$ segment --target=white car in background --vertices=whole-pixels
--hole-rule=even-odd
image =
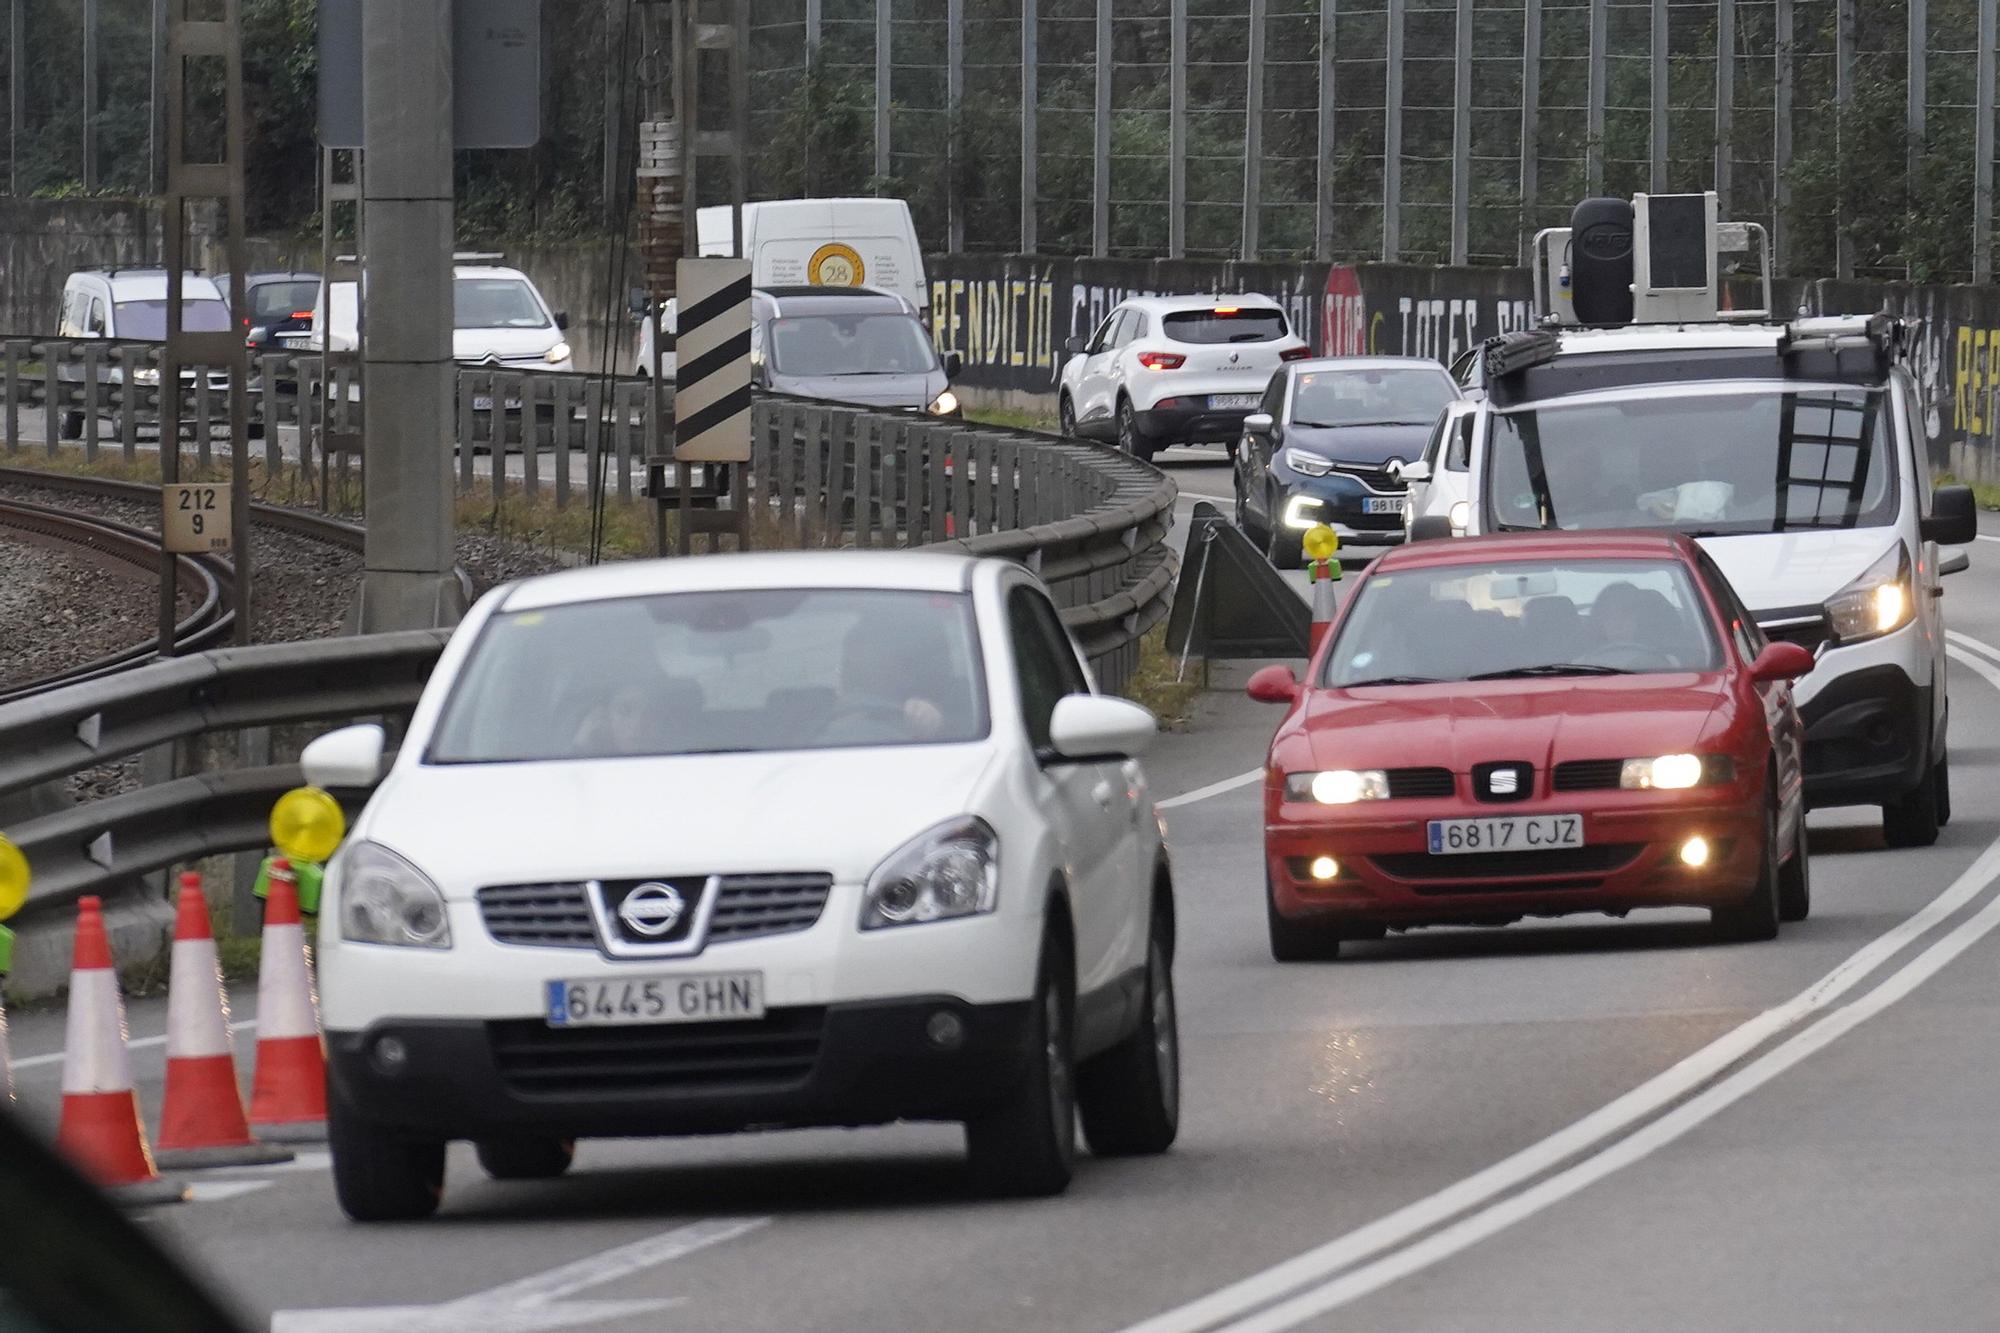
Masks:
[[[1416,520],[1429,516],[1447,518],[1454,536],[1464,535],[1469,521],[1470,456],[1473,438],[1479,418],[1476,399],[1464,399],[1447,404],[1433,428],[1422,456],[1403,467],[1401,476],[1407,488],[1403,512],[1405,539],[1409,540]]]
[[[454,267],[454,313],[453,356],[458,363],[511,370],[572,371],[572,349],[565,336],[569,315],[551,308],[530,278],[521,270],[484,263],[460,263]],[[359,324],[356,303],[357,283],[343,281],[322,285],[310,332],[303,344],[316,350],[329,344],[336,350],[355,350],[359,345]]]
[[[1099,693],[1042,584],[1006,560],[900,553],[752,555],[606,565],[507,585],[483,597],[444,650],[389,769],[326,872],[317,963],[329,1055],[332,1171],[341,1206],[358,1221],[424,1217],[438,1206],[448,1140],[471,1139],[494,1178],[550,1177],[567,1169],[577,1137],[670,1135],[924,1119],[964,1122],[974,1186],[992,1194],[1054,1194],[1071,1178],[1077,1115],[1098,1155],[1164,1152],[1178,1129],[1178,1053],[1171,971],[1175,922],[1169,866],[1139,755],[1156,731],[1146,709]],[[301,760],[312,782],[349,789],[377,781],[384,733],[366,724],[320,737]]]
[[[1222,442],[1233,452],[1245,417],[1255,410],[1272,375],[1283,363],[1309,356],[1310,348],[1295,334],[1279,304],[1261,295],[1136,297],[1115,305],[1089,339],[1070,337],[1059,385],[1059,417],[1063,434],[1108,440],[1143,461],[1171,444]]]

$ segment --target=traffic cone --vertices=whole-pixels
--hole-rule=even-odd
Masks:
[[[1330,570],[1333,561],[1324,559],[1313,562],[1312,574],[1313,586],[1311,618],[1309,633],[1309,654],[1316,654],[1332,623],[1336,608],[1334,593],[1335,576]]]
[[[123,1201],[136,1203],[180,1201],[188,1195],[184,1186],[160,1178],[147,1148],[131,1077],[122,1004],[102,916],[100,898],[85,895],[79,902],[66,1030],[58,1149],[98,1183]]]
[[[206,899],[198,873],[188,872],[181,875],[171,959],[167,1027],[167,1061],[157,1160],[170,1168],[266,1164],[292,1160],[290,1150],[257,1142],[250,1135],[236,1078],[226,1002]]]
[[[280,857],[272,862],[260,961],[258,1039],[249,1121],[260,1138],[290,1142],[324,1140],[327,1113],[324,1044],[319,1028],[316,1002],[306,962],[304,937],[295,879],[288,861]]]

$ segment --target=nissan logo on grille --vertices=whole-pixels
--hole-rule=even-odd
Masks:
[[[655,881],[640,884],[627,894],[618,909],[619,920],[633,933],[648,938],[659,938],[672,932],[685,913],[687,905],[682,894],[671,885]]]

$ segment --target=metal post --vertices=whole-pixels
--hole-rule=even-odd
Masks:
[[[99,50],[100,0],[82,0],[82,100],[83,108],[81,180],[86,191],[96,189],[99,183],[97,118],[99,109]]]
[[[363,231],[370,241],[363,255],[360,300],[366,311],[362,355],[365,412],[364,504],[367,520],[363,583],[352,623],[362,633],[454,624],[465,610],[456,578],[450,443],[455,438],[452,324],[453,293],[452,20],[450,0],[369,0],[363,5],[364,113]]]
[[[1716,86],[1714,183],[1720,214],[1724,219],[1731,216],[1733,159],[1735,28],[1735,0],[1718,0],[1716,48]]]
[[[24,50],[26,41],[25,14],[26,0],[10,0],[9,31],[9,90],[10,108],[9,127],[10,193],[17,196],[21,193],[20,152],[21,127],[26,115],[26,98],[23,80]]]
[[[1794,22],[1793,0],[1775,0],[1775,23],[1774,124],[1773,130],[1774,214],[1772,232],[1773,263],[1782,271],[1785,260],[1790,191],[1789,172],[1792,150],[1793,68]]]
[[[730,175],[731,230],[732,255],[741,258],[747,255],[743,234],[743,210],[749,196],[749,65],[751,5],[733,4],[726,8],[733,15],[733,30],[729,52],[729,122],[732,137]]]
[[[885,180],[890,174],[891,146],[890,105],[892,84],[891,49],[892,37],[891,0],[876,0],[875,46],[874,129],[875,176]]]
[[[964,0],[947,0],[946,13],[947,39],[947,124],[948,130],[946,195],[948,226],[948,250],[955,254],[963,251],[965,230],[961,120],[964,83]],[[747,19],[748,5],[742,7]]]
[[[1522,113],[1519,169],[1521,220],[1518,241],[1518,260],[1523,266],[1531,262],[1532,238],[1537,229],[1536,218],[1538,192],[1540,64],[1542,25],[1541,0],[1524,0],[1523,38]]]
[[[816,64],[822,37],[822,0],[805,0],[804,13],[804,34],[806,58],[808,70]]]
[[[1109,205],[1110,167],[1112,0],[1096,0],[1092,199],[1092,256],[1102,257],[1108,254],[1110,219]]]
[[[1334,46],[1337,0],[1321,0],[1320,7],[1316,201],[1314,255],[1321,263],[1330,260],[1333,252],[1333,166],[1336,126],[1336,68]]]
[[[167,0],[152,0],[149,96],[148,153],[148,176],[149,194],[161,195],[165,188],[164,95],[162,77],[166,54]],[[15,8],[19,10],[22,0],[16,0]]]
[[[1668,64],[1669,29],[1667,0],[1651,0],[1650,81],[1651,116],[1650,131],[1650,190],[1655,193],[1664,193],[1669,189]]]
[[[625,60],[623,23],[614,16],[621,5],[621,0],[604,0],[604,109],[602,183],[602,219],[608,230],[612,226],[616,211],[616,202],[623,194],[625,177],[621,138],[624,113],[620,68]],[[622,0],[628,7],[631,0]]]
[[[1982,285],[1990,281],[1992,274],[1993,183],[1996,32],[1996,0],[1979,0],[1976,99],[1973,265],[1973,283]]]
[[[1020,251],[1025,254],[1035,253],[1038,245],[1038,171],[1038,56],[1037,52],[1038,0],[1022,0],[1021,37],[1021,118]]]
[[[1468,263],[1469,238],[1472,39],[1471,0],[1456,0],[1453,66],[1453,122],[1449,240],[1449,263],[1457,267]]]
[[[1248,48],[1244,116],[1244,169],[1240,251],[1243,261],[1255,260],[1258,254],[1261,205],[1262,125],[1265,0],[1248,0]]]
[[[1387,0],[1387,18],[1383,176],[1382,258],[1386,262],[1395,262],[1400,258],[1401,154],[1402,145],[1403,67],[1405,0]]]
[[[1908,0],[1907,75],[1907,95],[1906,122],[1908,142],[1908,186],[1911,206],[1915,205],[1915,187],[1921,169],[1927,126],[1927,43],[1928,37],[1927,0]]]
[[[1586,104],[1586,193],[1592,197],[1602,195],[1605,189],[1604,149],[1606,87],[1606,54],[1608,7],[1607,0],[1590,0],[1589,18]]]
[[[1178,259],[1184,256],[1186,239],[1188,121],[1187,116],[1188,88],[1187,84],[1188,26],[1187,0],[1170,0],[1169,135],[1169,184],[1168,257]]]
[[[1847,122],[1854,95],[1854,63],[1856,56],[1855,27],[1856,23],[1855,0],[1836,0],[1835,81],[1836,123],[1836,161],[1842,163],[1835,202],[1836,256],[1836,277],[1843,281],[1853,278],[1854,250],[1844,200],[1846,178],[1844,145],[1851,143]]]

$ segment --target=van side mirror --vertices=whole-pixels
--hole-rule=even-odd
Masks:
[[[554,321],[558,330],[566,331],[570,326],[570,317],[567,311],[559,310],[554,313]]]
[[[1976,504],[1970,487],[1963,485],[1944,485],[1936,488],[1933,496],[1932,513],[1921,520],[1921,534],[1925,540],[1945,545],[1961,545],[1971,543],[1977,536]]]
[[[1420,459],[1403,464],[1398,474],[1400,479],[1406,484],[1427,483],[1432,479],[1430,464],[1426,460]]]
[[[1246,684],[1246,693],[1252,700],[1267,703],[1291,704],[1297,699],[1300,687],[1298,678],[1290,666],[1275,664],[1261,669],[1252,675]]]
[[[963,359],[960,353],[956,351],[949,351],[944,354],[942,361],[943,371],[948,379],[956,378],[961,372],[963,365]]]
[[[1963,572],[1970,568],[1969,556],[1962,550],[1941,558],[1938,565],[1938,573],[1940,577]]]
[[[1771,642],[1761,651],[1751,667],[1753,679],[1760,682],[1793,680],[1808,674],[1815,665],[1813,654],[1801,645],[1789,642]]]

